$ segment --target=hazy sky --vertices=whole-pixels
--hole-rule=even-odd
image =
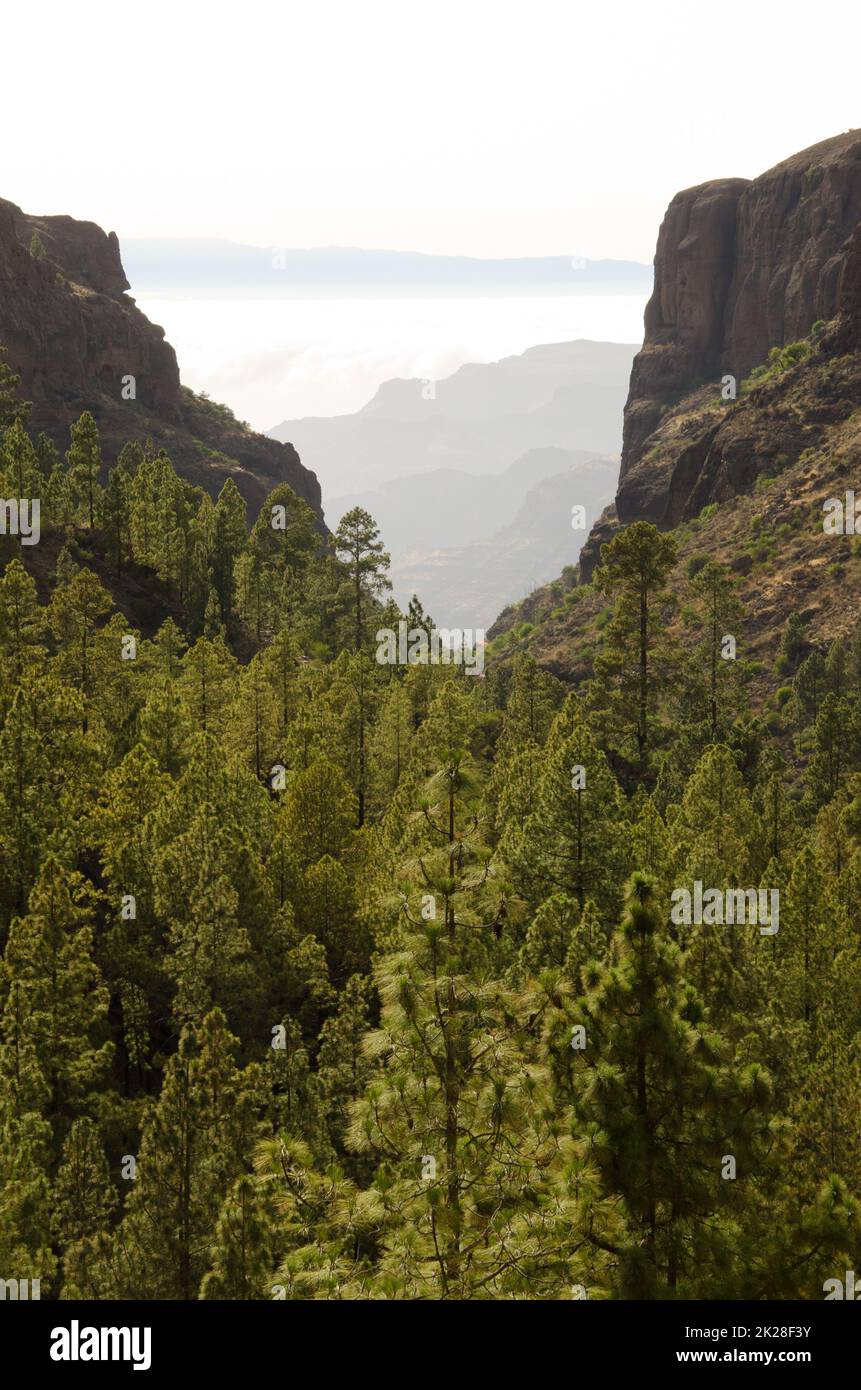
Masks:
[[[0,194],[30,211],[90,218],[123,236],[215,236],[272,246],[347,245],[481,255],[573,254],[651,260],[660,216],[674,191],[719,175],[754,175],[802,147],[861,123],[857,73],[861,22],[857,0],[759,0],[745,4],[592,0],[432,0],[281,0],[232,3],[152,0],[134,7],[112,0],[46,1],[4,8],[2,86],[5,137],[0,158]]]

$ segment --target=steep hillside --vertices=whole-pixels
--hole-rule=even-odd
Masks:
[[[743,654],[764,694],[777,683],[776,654],[786,622],[794,610],[807,622],[806,639],[817,646],[853,630],[861,571],[854,535],[830,535],[823,530],[824,503],[855,488],[861,477],[861,153],[861,136],[840,137],[796,156],[750,185],[720,182],[677,196],[664,220],[656,254],[656,291],[646,316],[646,343],[635,364],[626,414],[626,447],[615,505],[604,512],[582,551],[578,575],[571,574],[504,612],[492,630],[498,651],[530,650],[544,664],[570,680],[588,676],[600,636],[606,600],[590,583],[602,544],[623,525],[641,519],[675,531],[680,547],[677,589],[683,601],[684,580],[708,557],[720,560],[738,574],[747,617]],[[737,247],[735,262],[713,255],[696,260],[697,274],[684,279],[684,257],[691,253],[691,226],[708,208],[712,228],[727,218],[737,230],[722,244]],[[662,360],[674,368],[664,379],[664,400],[644,395],[646,381],[655,384]],[[671,322],[666,287],[684,283],[683,312]],[[724,400],[720,379],[735,366],[738,398]],[[707,334],[704,328],[722,295],[725,307]],[[760,328],[753,327],[757,303],[764,314]],[[702,327],[698,340],[684,325]],[[787,259],[776,261],[774,248],[782,248]],[[768,353],[795,340],[798,346]]]
[[[160,328],[148,321],[129,296],[116,235],[68,217],[35,217],[0,199],[0,345],[7,347],[9,364],[22,378],[22,392],[33,404],[30,425],[49,434],[61,449],[67,447],[69,424],[83,409],[90,409],[99,424],[106,464],[112,462],[125,440],[150,438],[168,451],[180,473],[215,495],[229,475],[254,508],[278,482],[287,482],[322,517],[319,486],[314,474],[303,467],[293,446],[258,435],[236,420],[228,409],[182,387],[175,354]],[[123,399],[124,378],[133,377],[134,399]]]

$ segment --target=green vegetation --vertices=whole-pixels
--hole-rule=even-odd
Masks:
[[[0,609],[0,1269],[7,1278],[40,1278],[43,1297],[110,1299],[464,1300],[602,1298],[821,1298],[823,1280],[854,1266],[859,1240],[861,1062],[861,640],[813,647],[802,615],[792,614],[781,645],[788,678],[766,715],[748,702],[763,663],[745,660],[746,619],[732,572],[710,559],[679,574],[675,538],[638,522],[604,545],[593,588],[569,591],[565,605],[603,595],[594,678],[572,692],[526,654],[472,677],[460,666],[377,661],[377,630],[431,626],[417,599],[403,615],[388,594],[388,558],[372,517],[356,508],[324,540],[309,509],[283,484],[251,519],[232,480],[215,500],[177,476],[168,455],[130,441],[104,481],[98,430],[88,414],[74,424],[66,457],[27,434],[13,379],[0,362],[0,492],[43,500],[40,548],[2,538]],[[780,891],[779,930],[676,918],[673,893],[694,887]],[[520,620],[492,652],[529,640],[535,624]],[[143,592],[152,619],[142,632],[131,617]],[[667,618],[682,609],[686,628],[677,640]]]
[[[30,409],[30,403],[23,401],[19,393],[21,382],[20,377],[12,371],[7,362],[7,350],[0,346],[0,430],[5,430],[16,422],[26,423]]]
[[[744,395],[778,375],[790,369],[810,355],[811,343],[805,339],[780,347],[772,347],[769,352],[767,362],[756,366],[741,384],[740,393]]]

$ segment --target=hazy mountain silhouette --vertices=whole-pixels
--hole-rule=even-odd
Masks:
[[[495,605],[529,593],[557,576],[567,565],[575,565],[588,530],[612,497],[618,469],[618,456],[593,457],[559,449],[543,449],[527,454],[500,477],[472,478],[482,491],[476,505],[485,505],[488,524],[503,507],[494,503],[497,492],[508,502],[512,494],[510,482],[532,478],[532,484],[505,524],[487,526],[486,534],[470,543],[439,546],[424,540],[393,559],[392,572],[396,598],[404,606],[413,592],[417,593],[439,626],[489,627],[497,615]],[[457,542],[457,508],[452,506],[450,524],[436,533]],[[585,528],[572,529],[572,506],[585,507]],[[428,483],[428,478],[408,480],[415,484]]]
[[[277,297],[304,293],[412,294],[449,292],[453,294],[634,294],[650,290],[653,268],[637,262],[585,259],[576,255],[493,259],[336,247],[297,249],[251,246],[216,239],[123,239],[124,264],[135,293],[176,292],[224,295],[241,294]]]
[[[375,517],[390,554],[396,597],[404,604],[415,589],[440,625],[480,626],[493,620],[502,594],[508,602],[553,577],[563,565],[576,562],[584,533],[571,531],[571,505],[585,505],[590,525],[612,494],[618,466],[622,413],[635,346],[581,341],[540,346],[492,364],[468,364],[438,383],[399,379],[384,383],[364,409],[351,416],[286,422],[271,433],[294,444],[321,477],[326,515],[332,527],[349,508],[361,505]]]
[[[597,455],[551,447],[527,451],[500,474],[476,474],[448,468],[387,481],[374,491],[359,491],[328,500],[328,519],[333,526],[347,510],[359,505],[371,512],[379,525],[387,548],[396,562],[404,555],[417,553],[424,548],[435,550],[466,545],[478,538],[490,535],[513,520],[529,492],[545,478],[594,461]],[[618,455],[607,456],[609,469],[618,468]]]
[[[615,454],[621,448],[621,420],[636,345],[580,341],[543,345],[489,364],[468,364],[440,382],[400,379],[384,383],[361,411],[345,416],[284,421],[268,432],[275,439],[292,442],[320,479],[326,506],[331,509],[339,497],[365,495],[392,479],[442,469],[475,473],[500,473],[529,450],[552,447],[595,454]]]

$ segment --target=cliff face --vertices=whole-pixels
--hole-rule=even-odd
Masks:
[[[673,530],[680,558],[670,584],[680,603],[669,632],[683,646],[690,638],[684,619],[691,565],[713,559],[736,574],[744,614],[744,659],[758,664],[759,674],[750,673],[759,699],[772,696],[781,679],[776,661],[783,631],[792,611],[802,615],[809,641],[822,651],[835,636],[851,637],[856,631],[861,572],[861,555],[854,535],[830,536],[823,532],[823,503],[857,490],[861,457],[861,342],[851,351],[843,338],[849,327],[842,316],[818,348],[794,368],[778,374],[724,409],[719,425],[713,423],[719,409],[700,392],[655,435],[660,456],[652,463],[661,471],[665,453],[676,462],[667,474],[669,511],[686,513]],[[609,599],[590,585],[569,582],[563,577],[500,615],[489,636],[502,638],[505,657],[527,650],[542,665],[573,684],[589,678],[601,646]]]
[[[569,573],[503,612],[489,633],[506,659],[526,649],[544,666],[575,683],[589,677],[601,641],[607,598],[589,585],[603,544],[622,526],[640,518],[674,531],[681,557],[672,583],[683,593],[689,567],[711,557],[735,572],[746,613],[747,654],[760,664],[759,695],[773,694],[779,639],[791,612],[799,612],[816,647],[856,631],[861,552],[853,550],[853,536],[824,537],[823,502],[858,489],[861,433],[861,132],[852,132],[792,157],[750,184],[736,179],[707,184],[674,197],[662,225],[656,257],[655,291],[646,313],[644,347],[634,362],[625,417],[625,451],[615,504],[604,511],[580,553],[579,582]],[[803,350],[771,366],[734,399],[723,399],[719,378],[729,372],[740,382],[777,347],[804,340]],[[673,635],[685,642],[685,625],[679,620]]]
[[[643,444],[655,427],[667,402],[677,400],[696,381],[717,375],[723,352],[729,304],[735,272],[736,226],[740,196],[748,186],[745,180],[735,179],[705,184],[675,195],[660,228],[656,253],[654,290],[644,316],[644,346],[634,361],[624,420],[623,455],[620,484],[637,460]]]
[[[91,410],[99,425],[106,462],[112,462],[125,440],[149,438],[169,452],[179,472],[215,495],[230,475],[253,510],[278,482],[287,482],[322,517],[319,485],[314,474],[303,467],[294,448],[250,431],[223,409],[181,387],[176,356],[160,328],[150,322],[129,297],[117,239],[94,224],[65,217],[33,217],[0,199],[0,345],[7,347],[9,365],[22,377],[22,393],[33,402],[30,425],[49,434],[62,450],[68,445],[69,425],[84,409]],[[122,400],[123,377],[135,377],[135,400]],[[30,254],[34,232],[45,254]]]
[[[719,475],[725,488],[752,482],[740,458],[715,464],[714,451],[721,425],[716,417],[695,426],[684,403],[707,381],[714,397],[721,376],[730,374],[740,381],[776,347],[806,337],[816,320],[832,320],[852,297],[850,279],[854,273],[861,289],[861,249],[851,254],[853,236],[861,218],[861,131],[850,131],[790,157],[754,180],[721,179],[678,193],[670,203],[657,239],[654,290],[644,317],[644,346],[634,361],[625,413],[622,460],[615,504],[600,519],[581,554],[581,575],[588,580],[599,557],[600,546],[620,526],[638,519],[669,527],[717,497],[711,484]],[[673,413],[687,415],[684,423],[672,428]],[[743,453],[743,441],[735,440],[729,452]],[[697,435],[683,451],[684,433]]]

